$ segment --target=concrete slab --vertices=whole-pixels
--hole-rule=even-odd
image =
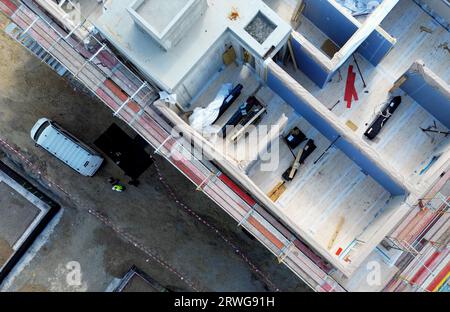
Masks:
[[[244,87],[242,94],[217,123],[221,127],[221,120],[226,120],[236,111],[238,107],[257,87],[260,91],[255,94],[267,108],[267,112],[262,119],[260,125],[267,126],[278,124],[283,116],[287,121],[282,129],[285,134],[295,126],[299,127],[306,136],[314,140],[317,148],[302,166],[294,180],[285,184],[286,190],[276,202],[277,206],[275,213],[279,213],[297,227],[310,234],[313,240],[326,250],[330,256],[341,262],[335,252],[340,248],[345,249],[353,243],[366,228],[376,220],[386,207],[391,197],[390,193],[372,178],[362,171],[359,166],[336,147],[331,147],[319,161],[315,162],[327,150],[331,142],[271,90],[260,81],[249,67],[232,64],[215,76],[193,103],[194,107],[205,106],[211,101],[222,84],[226,82],[241,83]],[[249,168],[245,167],[257,158],[245,158],[249,156],[255,156],[257,148],[249,145],[247,140],[240,140],[235,144],[224,141],[220,138],[213,138],[212,142],[217,149],[222,148],[240,169],[248,169],[248,175],[266,195],[278,184],[282,182],[282,175],[292,164],[294,157],[283,140],[273,143],[279,145],[279,163],[273,171],[261,170],[258,164]],[[344,222],[339,226],[343,218]]]
[[[7,242],[10,246],[14,246],[19,239],[40,213],[40,210],[26,199],[9,186],[0,181],[0,240]]]

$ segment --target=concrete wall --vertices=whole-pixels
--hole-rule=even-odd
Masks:
[[[373,178],[394,196],[405,194],[405,190],[394,181],[389,176],[384,170],[376,165],[373,160],[369,158],[365,155],[353,144],[347,140],[341,138],[334,144],[343,152],[359,166],[363,171],[365,173]]]
[[[303,14],[317,26],[325,34],[333,41],[341,47],[353,36],[358,29],[358,26],[354,22],[350,20],[340,11],[327,0],[305,0],[305,9]],[[365,58],[375,66],[378,65],[381,60],[390,50],[393,46],[392,42],[385,37],[378,28],[363,42],[363,44],[358,48],[357,52],[364,56]]]
[[[194,25],[207,9],[208,5],[207,0],[189,0],[186,5],[174,18],[169,24],[166,29],[159,31],[154,28],[151,23],[151,19],[149,17],[140,15],[137,10],[141,5],[146,5],[146,0],[136,0],[126,9],[136,24],[145,32],[158,42],[163,49],[168,50],[177,44],[186,34],[189,29]]]
[[[177,95],[178,103],[185,108],[191,101],[215,75],[217,73],[223,68],[223,54],[226,50],[227,46],[231,45],[235,48],[236,52],[240,49],[236,41],[232,40],[231,36],[226,32],[211,48],[207,53],[188,75],[182,80],[182,83],[177,86],[174,91]]]
[[[208,5],[206,0],[194,0],[192,6],[187,10],[179,17],[179,21],[164,35],[167,38],[166,41],[171,43],[169,48],[174,46],[185,37],[186,34],[190,29],[201,17],[207,9]]]

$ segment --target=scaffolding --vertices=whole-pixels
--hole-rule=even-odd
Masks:
[[[416,210],[409,216],[404,221],[391,236],[387,237],[388,242],[405,253],[397,263],[401,264],[399,273],[391,280],[384,291],[422,291],[426,292],[439,291],[440,287],[448,280],[450,272],[449,230],[450,224],[449,207],[450,209],[450,173],[447,173],[438,184],[439,189],[430,192],[429,196],[421,200],[421,205],[416,207]]]
[[[17,30],[9,34],[20,43],[32,40],[40,45],[48,55],[56,60],[113,111],[114,115],[125,122],[152,145],[156,153],[165,158],[202,191],[207,196],[217,204],[275,255],[279,262],[285,264],[300,278],[313,289],[320,292],[345,291],[330,275],[332,268],[284,226],[280,223],[223,172],[210,161],[196,157],[201,151],[192,151],[191,143],[173,134],[173,126],[151,105],[159,98],[158,89],[150,82],[145,81],[127,67],[112,51],[107,42],[86,18],[72,30],[67,31],[44,12],[41,8],[31,1],[25,1],[18,7],[14,7],[9,0],[0,0],[0,8],[9,15]],[[86,38],[79,38],[75,34],[79,29],[88,34]]]

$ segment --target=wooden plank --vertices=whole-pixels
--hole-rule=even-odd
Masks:
[[[338,223],[336,227],[336,229],[331,238],[328,244],[327,249],[330,250],[333,246],[345,222],[345,217],[341,216]]]
[[[268,193],[268,197],[274,202],[276,202],[286,190],[286,187],[285,182],[280,182]]]
[[[349,128],[355,132],[358,130],[358,126],[350,120],[349,119],[346,123],[346,124]]]
[[[291,38],[289,38],[288,41],[288,47],[290,52],[291,58],[292,59],[295,70],[299,70],[298,66],[293,49],[291,41]]]
[[[397,89],[401,87],[401,85],[402,85],[406,82],[407,78],[407,77],[408,76],[404,75],[397,80],[389,91],[389,93],[391,93],[395,91]]]
[[[104,83],[105,86],[109,89],[123,102],[127,101],[129,97],[116,83],[109,79],[107,79]],[[129,101],[129,103],[127,103],[128,107],[134,112],[137,113],[140,111],[140,107],[137,103],[133,101]]]

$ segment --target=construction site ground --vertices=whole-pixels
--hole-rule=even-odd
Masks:
[[[58,75],[2,32],[0,34],[0,148],[8,157],[1,153],[0,158],[28,179],[46,188],[45,192],[58,201],[63,208],[0,290],[5,291],[105,291],[126,273],[132,265],[136,265],[163,286],[172,290],[241,291],[262,291],[279,289],[285,291],[309,291],[308,287],[285,266],[278,264],[275,257],[257,241],[249,238],[230,217],[199,191],[169,163],[157,156],[155,164],[142,175],[138,188],[128,185],[125,193],[114,193],[106,179],[112,176],[128,182],[119,168],[109,159],[94,178],[84,178],[34,144],[29,135],[30,128],[41,116],[52,119],[90,145],[114,122],[130,133],[124,124],[112,117],[112,112],[96,99],[75,89],[74,85]],[[76,285],[67,282],[73,260],[81,265],[81,282]],[[175,198],[158,176],[157,167],[174,191]],[[2,15],[0,21],[2,30],[8,21]]]

